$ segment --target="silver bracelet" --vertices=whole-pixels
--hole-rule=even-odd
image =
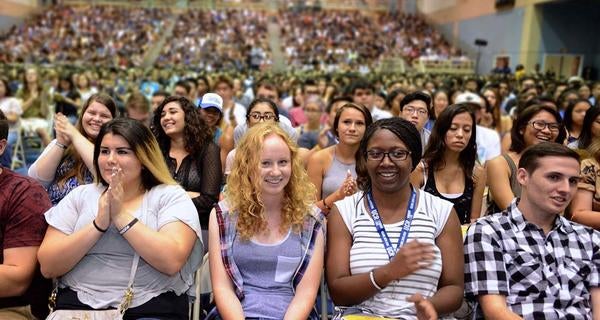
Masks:
[[[55,141],[55,145],[62,149],[67,149],[67,146],[63,144],[58,142],[59,141]]]
[[[374,287],[380,291],[384,289],[383,288],[379,286],[376,282],[374,278],[374,272],[372,269],[369,273],[369,277],[371,282]]]

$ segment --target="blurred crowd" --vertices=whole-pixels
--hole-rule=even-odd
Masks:
[[[140,65],[146,53],[158,39],[161,31],[165,28],[165,20],[170,14],[170,10],[151,8],[131,8],[104,6],[65,6],[59,5],[50,7],[29,19],[19,26],[15,26],[0,38],[0,62],[9,63],[34,63],[38,64],[103,65],[129,67]]]
[[[50,7],[19,26],[15,26],[0,38],[0,62],[17,63],[100,65],[122,67],[140,66],[146,56],[164,34],[168,35],[155,62],[158,67],[184,67],[211,72],[219,70],[264,70],[273,64],[268,28],[269,21],[278,28],[274,33],[281,35],[280,45],[286,65],[298,70],[348,70],[359,67],[373,70],[386,58],[402,58],[409,64],[419,57],[442,60],[462,56],[461,51],[453,47],[431,26],[422,18],[415,15],[352,11],[285,10],[275,14],[244,9],[210,10],[191,9],[180,13],[164,8],[146,8],[99,6],[68,6],[59,5]],[[175,25],[172,34],[167,33],[167,26],[173,17]]]

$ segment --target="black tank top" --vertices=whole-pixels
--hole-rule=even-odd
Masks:
[[[462,195],[456,198],[448,198],[442,195],[437,189],[435,183],[434,171],[430,166],[426,166],[427,174],[427,180],[424,189],[424,191],[451,202],[454,204],[454,208],[457,214],[461,224],[466,224],[470,223],[471,204],[472,204],[474,189],[474,185],[473,180],[469,177],[465,176],[465,187],[463,191]]]

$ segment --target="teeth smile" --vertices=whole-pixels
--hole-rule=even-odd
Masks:
[[[392,177],[397,173],[380,173],[378,174],[384,177]]]

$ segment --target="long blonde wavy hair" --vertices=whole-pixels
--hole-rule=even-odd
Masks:
[[[316,200],[315,196],[316,192],[314,186],[310,181],[298,153],[298,148],[295,142],[280,128],[278,123],[267,122],[253,126],[248,131],[237,147],[233,165],[233,169],[227,180],[227,186],[225,196],[231,212],[236,212],[238,216],[237,225],[237,230],[242,239],[247,240],[267,227],[264,204],[262,200],[260,172],[259,171],[263,143],[266,137],[273,135],[279,136],[287,145],[291,153],[291,174],[289,182],[285,187],[282,208],[282,222],[280,231],[284,232],[291,226],[296,233],[301,231],[305,217],[312,214],[312,207]]]

